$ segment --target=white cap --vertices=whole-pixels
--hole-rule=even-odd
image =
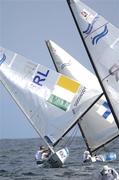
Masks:
[[[90,154],[89,151],[84,151],[84,154]]]
[[[104,165],[102,170],[103,174],[108,174],[108,171],[111,169],[106,165],[105,166]]]

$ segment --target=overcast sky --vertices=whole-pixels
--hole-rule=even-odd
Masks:
[[[35,62],[37,62],[53,69],[55,69],[52,62],[51,58],[47,49],[44,41],[50,39],[54,41],[68,52],[87,68],[92,71],[92,68],[90,64],[84,49],[79,35],[68,7],[66,0],[0,0],[0,45],[6,48],[25,56]],[[31,126],[26,119],[24,115],[0,83],[0,138],[26,138],[39,137],[35,131]],[[119,0],[81,0],[102,15],[112,23],[119,28]]]

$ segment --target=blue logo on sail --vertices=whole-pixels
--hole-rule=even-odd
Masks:
[[[106,120],[108,117],[111,113],[111,111],[107,102],[104,102],[103,105],[106,109],[106,110],[103,114],[103,116]]]
[[[68,63],[65,63],[61,64],[61,69],[63,70],[66,66],[70,66],[71,64],[70,60]]]
[[[87,29],[82,32],[88,36],[84,37],[86,38],[91,34],[104,27],[104,30],[100,33],[93,37],[91,37],[92,41],[92,44],[95,45],[97,44],[99,40],[105,36],[106,36],[106,35],[108,32],[107,24],[109,23],[107,23],[101,26],[96,28],[97,29],[94,29],[94,25],[97,21],[99,18],[99,16],[96,16],[90,25],[90,23],[88,23],[88,25]]]
[[[105,100],[99,107],[97,110],[97,113],[101,116],[107,121],[110,123],[113,123],[114,120],[109,106],[107,102]]]
[[[93,45],[97,44],[99,40],[105,36],[106,36],[106,35],[108,32],[107,23],[104,27],[104,28],[103,32],[102,32],[94,37],[92,39],[92,43]]]
[[[6,57],[4,53],[0,53],[0,65],[5,61]]]
[[[82,32],[88,35],[89,34],[92,32],[93,26],[99,17],[100,16],[96,16],[91,24],[89,22],[87,29],[84,31]]]

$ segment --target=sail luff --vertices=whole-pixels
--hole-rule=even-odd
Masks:
[[[92,65],[96,75],[98,79],[102,89],[108,102],[114,118],[118,128],[119,130],[119,124],[118,117],[116,115],[111,102],[109,97],[108,94],[107,94],[102,82],[100,78],[99,74],[95,65],[93,61],[93,59],[90,53],[86,43],[84,39],[80,28],[77,21],[73,11],[70,4],[70,0],[67,0],[67,3],[73,18],[79,33],[83,43],[88,56],[90,61]]]
[[[45,42],[47,47],[52,60],[56,70],[58,73],[58,69],[54,60],[52,54],[48,45],[48,41],[46,40]]]

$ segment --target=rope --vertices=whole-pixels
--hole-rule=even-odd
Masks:
[[[66,146],[64,147],[69,146],[67,147],[71,146],[72,143],[75,135],[77,134],[77,126],[75,126],[75,128],[71,134],[71,136],[69,136],[69,137],[64,143],[63,141],[63,146]]]

